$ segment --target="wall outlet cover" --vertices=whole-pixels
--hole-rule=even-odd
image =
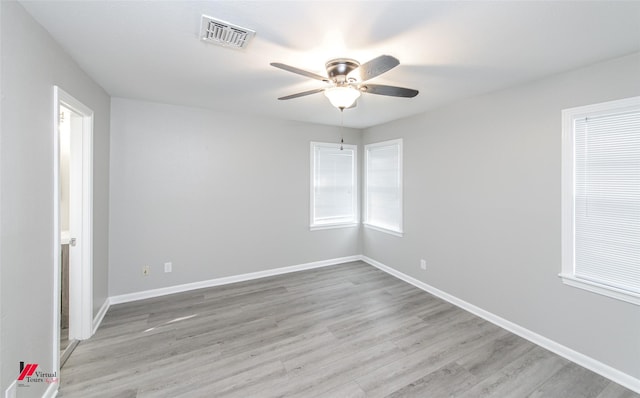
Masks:
[[[168,262],[164,263],[164,271],[165,273],[169,273],[172,272],[172,264],[171,262]]]

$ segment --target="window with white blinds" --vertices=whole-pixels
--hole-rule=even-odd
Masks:
[[[566,283],[640,305],[640,96],[628,99],[570,109],[563,111],[563,260],[561,276]]]
[[[366,145],[365,148],[365,159],[364,226],[399,236],[403,235],[403,213],[402,209],[403,195],[402,154],[402,140],[399,139]]]
[[[355,225],[358,223],[357,190],[357,146],[353,145],[311,142],[311,153],[311,230]]]

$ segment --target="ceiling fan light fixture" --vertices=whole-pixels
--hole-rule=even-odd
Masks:
[[[362,92],[369,94],[373,94],[394,97],[412,98],[419,94],[417,90],[401,87],[378,84],[364,83],[390,70],[399,65],[399,61],[394,57],[387,55],[381,55],[363,64],[355,60],[346,58],[339,58],[328,61],[325,65],[328,77],[311,72],[288,65],[276,62],[270,64],[280,69],[310,78],[322,81],[330,85],[326,88],[318,88],[278,98],[278,100],[287,100],[317,93],[324,91],[325,95],[330,101],[333,106],[342,110],[354,107]]]
[[[331,103],[331,104],[337,108],[344,109],[351,107],[360,96],[361,95],[360,91],[351,87],[340,86],[336,87],[325,89],[324,93]]]

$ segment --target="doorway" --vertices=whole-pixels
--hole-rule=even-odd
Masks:
[[[83,117],[61,104],[59,115],[59,134],[60,156],[59,160],[60,180],[59,186],[60,192],[60,234],[61,238],[60,277],[60,345],[61,367],[70,354],[77,341],[69,338],[69,284],[70,246],[75,246],[76,242],[71,240],[70,225],[70,210],[72,206],[75,210],[78,205],[77,194],[72,201],[70,187],[72,178],[70,166],[72,162],[71,155],[71,133],[73,129],[74,138],[81,133],[81,118]],[[74,152],[74,161],[77,161],[78,153]],[[74,218],[78,217],[77,211],[73,213]],[[78,165],[74,165],[74,173]],[[77,176],[73,176],[76,181]]]
[[[79,340],[86,339],[92,335],[93,304],[92,299],[92,251],[93,247],[92,230],[93,212],[92,214],[93,114],[92,110],[56,86],[54,90],[55,117],[54,124],[54,179],[55,187],[54,200],[55,224],[54,245],[56,252],[54,264],[54,369],[59,369],[70,355]]]

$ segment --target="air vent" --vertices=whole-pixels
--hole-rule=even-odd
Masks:
[[[201,25],[201,39],[207,42],[227,47],[241,49],[246,48],[249,42],[255,36],[255,31],[237,26],[221,20],[218,20],[209,16],[203,15]]]

